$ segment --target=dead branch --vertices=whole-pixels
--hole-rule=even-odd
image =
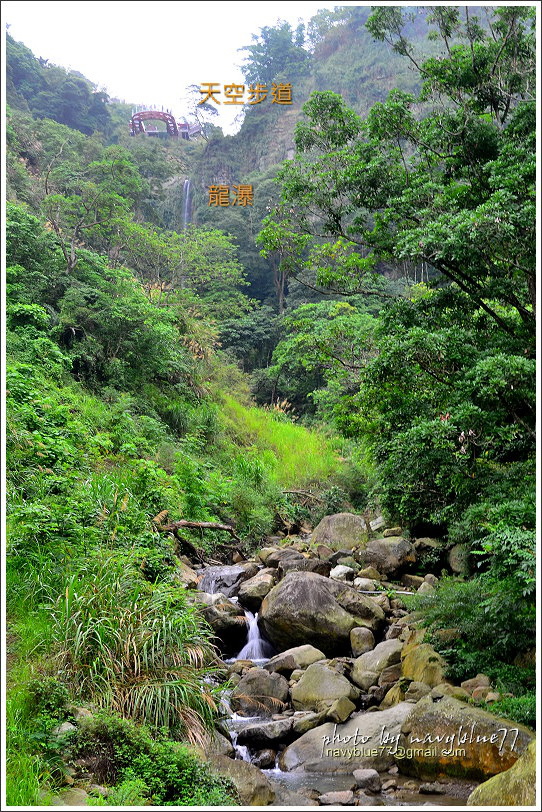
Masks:
[[[213,522],[208,522],[184,520],[179,520],[166,525],[162,525],[158,528],[164,532],[173,532],[178,530],[181,528],[198,529],[222,531],[228,532],[236,541],[241,542],[233,527],[232,526]]]

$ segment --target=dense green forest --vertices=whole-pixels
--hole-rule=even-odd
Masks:
[[[218,718],[223,675],[209,627],[179,579],[178,559],[227,561],[233,536],[240,554],[253,553],[271,533],[293,534],[342,509],[371,516],[381,513],[415,537],[433,536],[462,554],[462,570],[413,602],[429,631],[458,629],[454,639],[433,640],[457,680],[484,671],[503,693],[501,714],[534,725],[535,521],[535,106],[534,11],[527,7],[413,9],[349,7],[320,12],[295,30],[285,23],[262,29],[243,50],[246,83],[288,81],[295,87],[293,107],[248,107],[239,133],[226,137],[212,123],[194,140],[129,137],[129,106],[112,103],[83,76],[48,63],[7,35],[7,414],[8,804],[48,804],[66,777],[55,728],[80,706],[101,708],[83,736],[73,737],[72,757],[101,752],[113,805],[225,805],[239,803],[232,785],[211,773],[198,754]],[[212,208],[206,197],[210,183],[252,183],[253,207]],[[181,519],[229,528],[172,528]],[[193,187],[188,225],[183,222],[187,178]]]

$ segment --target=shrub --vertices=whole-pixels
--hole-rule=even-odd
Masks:
[[[448,662],[447,676],[458,681],[468,678],[481,671],[491,676],[495,669],[509,664],[509,669],[517,654],[528,651],[532,646],[535,626],[535,604],[517,594],[517,580],[513,577],[498,579],[486,573],[463,583],[452,577],[443,578],[432,592],[405,598],[408,607],[421,612],[423,625],[432,633],[440,629],[453,628],[459,631],[458,639],[450,643],[442,644],[435,638],[433,642]],[[529,669],[520,669],[528,674]],[[511,689],[503,686],[504,691]]]
[[[188,605],[182,590],[161,582],[153,586],[143,580],[135,567],[128,567],[126,557],[112,554],[100,554],[79,567],[66,582],[65,588],[51,608],[51,613],[61,666],[74,687],[103,706],[156,727],[165,727],[177,736],[186,736],[191,742],[202,741],[205,729],[211,726],[216,713],[215,691],[204,679],[214,672],[210,664],[215,652],[210,640],[211,632],[194,607]]]
[[[535,692],[532,692],[516,697],[505,697],[499,701],[485,705],[486,709],[498,715],[535,729],[536,727],[536,718],[537,698]]]
[[[153,739],[147,728],[112,714],[100,713],[80,727],[73,749],[73,756],[87,761],[97,781],[116,785],[113,796],[137,791],[141,795],[150,795],[153,805],[191,805],[208,806],[231,805],[236,803],[235,794],[225,780],[211,776],[207,767],[185,745],[162,738]]]

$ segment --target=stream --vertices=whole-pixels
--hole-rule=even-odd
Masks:
[[[244,614],[247,630],[246,640],[237,653],[222,661],[230,667],[239,661],[249,661],[256,667],[263,667],[276,652],[271,643],[263,637],[258,622],[258,612],[252,612],[244,608],[236,595],[231,594],[237,590],[233,579],[242,572],[242,567],[230,566],[226,567],[211,566],[200,571],[199,589],[210,594],[214,600],[219,594],[238,607]],[[421,794],[419,788],[425,782],[397,772],[397,767],[381,774],[383,787],[381,792],[371,797],[371,803],[380,806],[463,806],[477,782],[458,779],[448,780],[439,790],[440,794]],[[285,748],[282,743],[270,763],[258,764],[262,772],[279,792],[281,787],[288,793],[299,793],[314,800],[324,793],[354,790],[357,785],[351,774],[307,771],[300,769],[285,771],[279,767],[280,751]],[[230,690],[221,698],[225,717],[221,728],[228,734],[237,759],[250,763],[260,758],[263,751],[274,755],[274,749],[254,751],[246,744],[239,744],[238,740],[243,730],[257,724],[270,722],[269,716],[248,716],[232,711]],[[302,712],[290,710],[282,716],[278,713],[270,719],[283,718],[288,714],[294,717],[303,716]],[[278,748],[275,741],[267,747]]]

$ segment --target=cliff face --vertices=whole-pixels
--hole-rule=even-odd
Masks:
[[[224,158],[224,164],[209,182],[224,182],[228,174],[227,166],[244,177],[256,171],[261,172],[293,156],[294,144],[293,137],[296,123],[303,118],[302,108],[312,92],[329,90],[341,94],[347,104],[363,116],[375,102],[385,100],[390,90],[397,87],[408,92],[419,91],[419,84],[406,59],[393,52],[388,44],[375,41],[363,24],[371,11],[360,7],[359,13],[327,30],[313,49],[308,74],[297,75],[286,68],[283,76],[276,80],[292,83],[292,105],[273,104],[269,99],[248,108],[242,125],[238,133],[231,137],[210,141],[202,157],[202,163],[213,164],[220,152]],[[429,54],[434,47],[431,42],[424,42],[426,9],[413,9],[414,15],[405,32],[418,47]]]

